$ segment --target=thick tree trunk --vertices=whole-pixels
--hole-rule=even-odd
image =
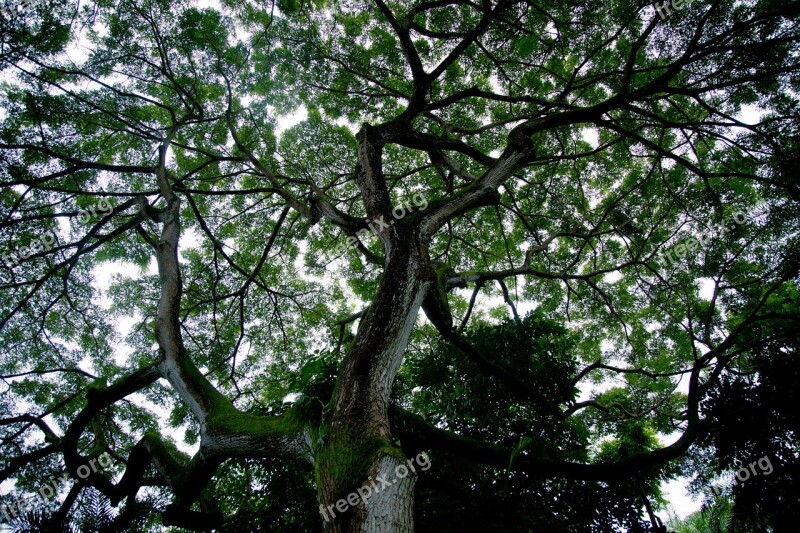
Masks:
[[[344,361],[330,409],[327,436],[316,454],[317,479],[322,505],[320,509],[328,532],[413,532],[413,490],[416,478],[415,465],[405,457],[390,433],[388,411],[391,389],[424,295],[430,283],[426,265],[419,251],[407,242],[396,245],[389,258],[375,299],[363,319],[355,340]]]

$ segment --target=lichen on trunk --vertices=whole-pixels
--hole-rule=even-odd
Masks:
[[[326,438],[315,454],[315,466],[319,493],[327,531],[413,531],[413,497],[414,475],[404,477],[387,487],[385,479],[395,479],[394,469],[408,460],[394,442],[389,428],[388,407],[392,385],[406,349],[409,337],[425,294],[430,286],[430,280],[420,254],[407,243],[396,243],[389,258],[375,298],[363,319],[352,347],[344,359],[326,419]],[[350,495],[367,492],[367,487],[373,487],[370,497],[342,504]]]

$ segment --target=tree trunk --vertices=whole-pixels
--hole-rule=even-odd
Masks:
[[[363,319],[355,340],[344,361],[329,410],[328,432],[323,444],[317,449],[315,465],[321,503],[320,509],[327,532],[413,532],[413,491],[416,473],[413,462],[405,457],[390,433],[388,411],[392,385],[404,354],[411,331],[430,281],[422,254],[408,242],[398,241],[389,257],[375,299]]]

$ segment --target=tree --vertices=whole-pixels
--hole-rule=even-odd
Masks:
[[[799,520],[800,492],[797,483],[800,461],[797,452],[797,437],[800,433],[800,418],[793,407],[798,401],[797,384],[800,380],[800,362],[796,335],[790,334],[791,322],[771,321],[756,326],[746,335],[754,348],[738,359],[721,378],[719,386],[710,392],[702,408],[705,430],[698,444],[712,460],[695,465],[699,482],[707,484],[723,473],[736,471],[723,491],[729,501],[720,498],[722,511],[729,505],[730,532],[762,530],[780,533],[794,531]],[[798,296],[795,286],[788,286],[768,302],[770,310],[778,314],[784,309],[796,308]],[[749,469],[754,460],[759,467]]]
[[[413,531],[417,480],[424,501],[443,501],[416,466],[427,457],[446,468],[470,460],[461,485],[521,487],[535,516],[555,494],[567,516],[592,501],[606,521],[644,529],[643,512],[657,528],[658,484],[709,430],[700,408],[757,347],[789,334],[798,307],[776,305],[798,281],[797,239],[800,153],[797,2],[778,0],[652,5],[641,2],[538,3],[512,0],[387,2],[223,1],[211,8],[172,0],[101,0],[79,6],[55,2],[2,17],[3,123],[0,127],[2,267],[2,453],[0,477],[34,488],[41,476],[67,472],[76,491],[97,490],[131,520],[153,508],[163,524],[204,531],[291,508],[285,519],[330,531]],[[459,403],[451,388],[466,395],[484,393],[499,410],[485,431],[459,416],[487,416]],[[620,501],[587,500],[592,482],[612,487]],[[115,460],[108,469],[84,469],[106,452]],[[165,430],[180,427],[189,454]],[[95,281],[110,269],[116,272],[106,290]],[[289,127],[280,118],[302,112],[306,118]],[[419,523],[437,518],[417,507]],[[427,477],[447,481],[449,469]],[[605,385],[581,400],[592,383]],[[77,499],[61,502],[63,516]]]
[[[675,518],[669,521],[669,526],[677,533],[724,533],[729,530],[730,525],[731,509],[730,501],[724,498],[719,498],[711,504],[692,514],[683,520]]]

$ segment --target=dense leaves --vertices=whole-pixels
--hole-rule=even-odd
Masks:
[[[610,484],[591,482],[555,481],[531,474],[515,474],[465,461],[457,455],[437,453],[432,456],[434,467],[422,476],[418,488],[418,515],[416,523],[421,531],[455,531],[473,528],[486,531],[529,531],[544,528],[555,531],[617,531],[620,526],[633,531],[647,527],[642,520],[642,494],[652,497],[660,492],[652,479]],[[534,403],[521,401],[498,380],[483,375],[473,363],[451,347],[440,345],[436,350],[409,359],[407,383],[415,388],[410,393],[414,411],[425,413],[431,422],[466,435],[503,443],[516,449],[511,462],[520,454],[577,461],[587,461],[590,432],[585,420],[556,421]],[[574,380],[578,366],[574,358],[574,340],[566,329],[539,313],[531,313],[520,321],[508,320],[496,326],[481,326],[465,335],[478,350],[490,352],[513,372],[535,379],[548,398],[565,403],[575,400]],[[618,440],[608,444],[597,456],[602,460],[612,459],[611,455],[626,455],[652,446],[652,442],[635,444],[633,435],[643,431],[640,425],[631,423],[627,432],[618,434]]]
[[[28,530],[48,521],[85,530],[162,530],[172,526],[231,531],[332,529],[317,516],[327,480],[344,492],[375,474],[369,460],[429,450],[435,466],[417,477],[415,516],[418,530],[600,531],[658,529],[662,482],[685,474],[699,492],[742,465],[768,456],[775,470],[733,487],[697,521],[789,532],[798,508],[798,362],[800,186],[800,8],[791,0],[686,2],[663,17],[647,2],[297,0],[194,2],[186,0],[45,1],[0,13],[0,480],[15,483],[8,500],[35,492],[47,478],[64,476],[77,484],[26,518]],[[379,398],[350,418],[348,454],[337,453],[333,419],[377,390]],[[106,452],[114,458],[111,466],[81,482],[76,468]],[[363,433],[374,450],[353,444]]]

